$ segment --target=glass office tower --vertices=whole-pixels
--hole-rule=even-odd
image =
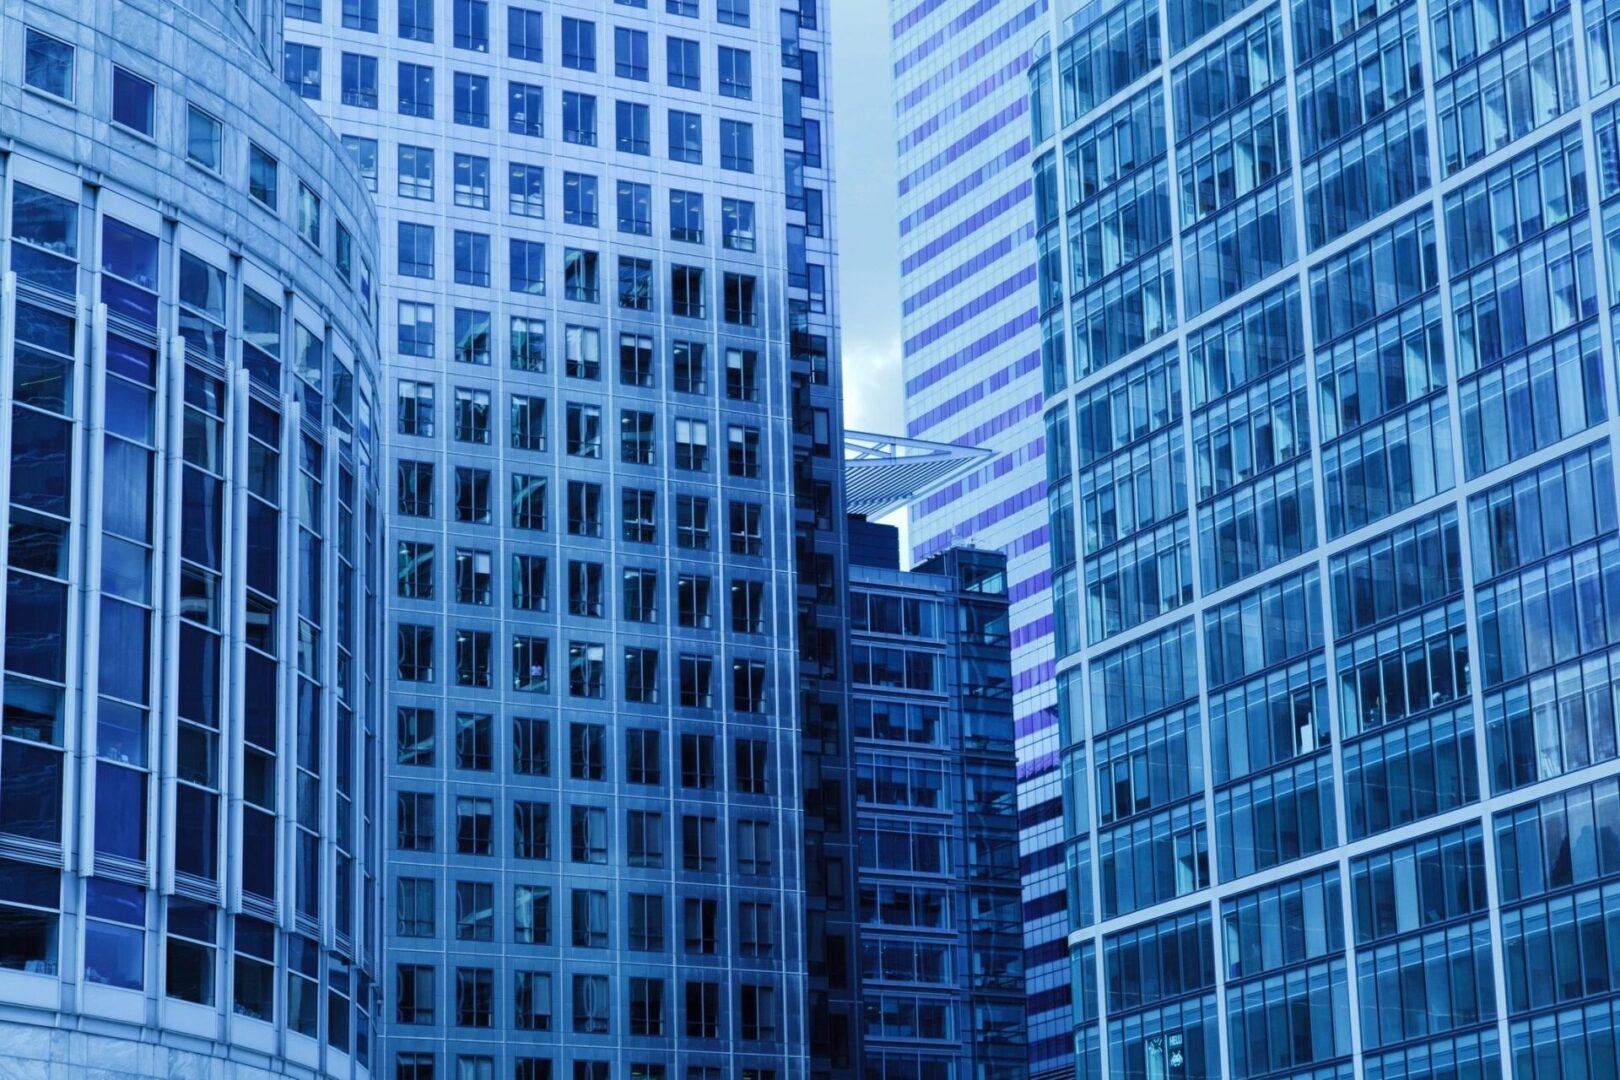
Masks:
[[[1019,1080],[1027,1074],[1011,680],[1005,557],[995,552],[953,548],[909,572],[900,572],[897,531],[852,517],[850,618],[851,626],[852,731],[855,748],[853,807],[859,838],[860,977],[863,1018],[863,1080],[908,1077],[920,1080]]]
[[[1620,175],[1613,11],[1601,3],[1154,3],[1126,0],[1067,18],[1031,72],[1042,317],[1066,346],[1046,357],[1047,421],[1079,1067],[1088,1076],[1613,1077],[1620,998],[1620,769],[1613,648],[1620,643],[1620,558],[1613,454]]]
[[[274,9],[204,0],[19,0],[0,11],[0,222],[0,363],[5,391],[0,440],[11,452],[5,476],[3,709],[0,734],[0,1071],[17,1076],[367,1077],[376,1064],[373,970],[378,958],[378,737],[380,462],[376,437],[375,212],[339,141],[281,85]]]
[[[852,1019],[848,956],[851,876],[849,824],[820,818],[818,784],[842,777],[842,554],[832,262],[824,14],[813,0],[545,0],[289,0],[283,76],[337,132],[372,187],[382,221],[384,435],[389,461],[386,703],[385,1066],[397,1079],[786,1080],[807,1075],[811,1017],[829,1063]],[[804,889],[831,898],[806,915]]]
[[[995,456],[975,471],[911,506],[913,554],[921,560],[967,540],[1008,555],[1017,726],[1032,1070],[1060,1077],[1070,1066],[1070,1001],[1058,736],[1052,663],[1051,603],[1043,453],[1040,314],[1038,309],[1027,80],[1032,46],[1046,27],[1048,0],[889,0],[897,144],[903,363],[907,436],[991,448]]]

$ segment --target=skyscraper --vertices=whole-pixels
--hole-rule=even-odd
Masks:
[[[1031,1059],[1035,1073],[1063,1071],[1071,1062],[1060,780],[1054,690],[1043,454],[1041,362],[1042,334],[1036,279],[1027,76],[1032,46],[1046,27],[1048,0],[890,0],[899,194],[904,394],[908,436],[989,448],[996,453],[980,469],[911,507],[912,553],[921,560],[963,541],[998,549],[1007,554],[1019,761]]]
[[[1620,963],[1620,766],[1613,648],[1620,643],[1620,559],[1613,452],[1619,159],[1611,12],[1600,4],[1156,4],[1127,0],[1065,18],[1031,70],[1042,315],[1066,342],[1046,357],[1048,448],[1079,1068],[1085,1076],[1562,1077],[1614,1075]]]
[[[854,1021],[849,891],[855,864],[849,822],[800,812],[844,776],[841,474],[826,110],[823,24],[815,1],[647,0],[488,3],[483,0],[306,0],[288,3],[283,76],[338,133],[372,187],[382,221],[384,420],[389,472],[386,703],[386,1063],[397,1079],[764,1080],[804,1077],[812,1048],[831,1070]]]
[[[24,0],[0,10],[2,281],[0,364],[7,392],[0,439],[11,455],[5,472],[4,703],[0,724],[0,1052],[15,1075],[366,1077],[375,1064],[374,966],[379,955],[377,746],[379,472],[374,293],[376,214],[338,140],[281,85],[275,10],[206,0],[104,0],[95,4]]]
[[[971,1076],[992,1080],[1018,1080],[1027,1074],[1010,657],[1007,629],[1005,557],[996,552],[953,548],[909,572],[900,572],[897,530],[851,517],[851,709],[856,779],[852,794],[862,856],[858,887],[864,1078],[911,1076],[924,1080]]]

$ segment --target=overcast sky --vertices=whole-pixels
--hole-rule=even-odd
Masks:
[[[886,434],[904,434],[900,356],[897,220],[888,0],[828,0],[823,5],[830,19],[837,207],[837,223],[846,419],[848,428]]]

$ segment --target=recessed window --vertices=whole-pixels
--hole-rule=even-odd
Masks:
[[[221,171],[222,153],[222,124],[218,119],[193,105],[188,104],[187,125],[187,156],[189,160],[213,172]]]
[[[319,250],[321,237],[321,206],[319,197],[307,185],[300,181],[299,186],[299,198],[297,226],[300,236]]]
[[[274,212],[277,208],[278,182],[278,164],[275,158],[255,144],[250,144],[248,190],[251,197]]]
[[[115,66],[113,70],[113,117],[114,122],[148,137],[153,136],[155,121],[155,84],[121,67]]]
[[[72,45],[28,27],[26,31],[24,81],[28,86],[67,100],[73,100],[73,84],[75,51]]]

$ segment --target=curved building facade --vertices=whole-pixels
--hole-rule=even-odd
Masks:
[[[270,58],[280,56],[278,4],[222,0],[22,1],[0,12],[0,395],[0,442],[11,454],[0,492],[5,567],[0,738],[0,1042],[9,1076],[368,1076],[374,1040],[372,963],[377,950],[374,734],[377,627],[377,448],[371,420],[377,364],[370,255],[376,249],[376,213],[339,140],[281,84]]]

